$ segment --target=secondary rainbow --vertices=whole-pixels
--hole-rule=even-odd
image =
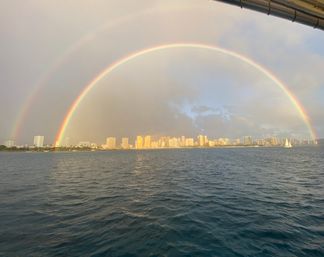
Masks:
[[[111,73],[119,67],[141,56],[149,54],[153,52],[160,51],[177,48],[189,48],[202,49],[214,51],[233,57],[253,67],[259,71],[271,80],[283,91],[295,108],[304,122],[309,132],[311,139],[314,140],[316,139],[316,133],[312,126],[309,118],[305,109],[296,97],[283,82],[274,75],[267,69],[249,58],[243,55],[233,51],[216,46],[198,43],[172,43],[170,44],[165,44],[152,47],[141,50],[130,54],[123,58],[118,60],[110,65],[101,72],[87,85],[85,87],[78,97],[74,101],[70,107],[60,127],[56,137],[56,146],[62,145],[62,140],[67,127],[76,110],[82,101],[86,96],[95,86],[98,82]]]
[[[152,14],[155,12],[167,12],[179,10],[189,9],[194,7],[196,9],[202,7],[199,5],[195,5],[191,6],[189,5],[185,6],[179,5],[181,6],[168,6],[163,8],[159,7],[158,8],[154,7],[142,10],[139,12],[129,15],[120,17],[113,21],[110,21],[100,26],[96,29],[87,33],[78,40],[72,44],[60,55],[53,61],[48,70],[43,73],[40,78],[37,79],[32,89],[27,96],[26,100],[21,106],[12,127],[11,132],[10,138],[14,140],[18,140],[25,121],[27,120],[28,116],[33,104],[39,97],[42,88],[46,86],[46,85],[54,75],[62,66],[66,62],[71,58],[73,54],[77,53],[83,47],[88,43],[92,42],[99,35],[103,32],[117,27],[127,22],[129,22],[143,15]]]

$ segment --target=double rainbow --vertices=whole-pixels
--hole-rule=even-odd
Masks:
[[[78,107],[89,92],[95,87],[98,82],[121,66],[141,56],[147,55],[154,52],[177,48],[187,48],[204,49],[218,52],[235,58],[249,65],[254,68],[274,82],[287,97],[290,101],[304,122],[305,125],[308,130],[312,140],[316,140],[316,135],[306,111],[303,106],[285,84],[267,69],[246,56],[227,49],[216,46],[198,43],[174,43],[170,44],[164,44],[144,49],[130,54],[123,58],[118,60],[107,67],[101,72],[88,84],[74,101],[67,112],[56,136],[56,146],[62,145],[63,138],[70,121]]]

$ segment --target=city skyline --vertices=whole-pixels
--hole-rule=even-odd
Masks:
[[[125,136],[119,138],[114,136],[107,137],[105,143],[86,141],[88,140],[80,141],[76,144],[70,144],[68,137],[63,144],[45,142],[45,136],[38,135],[33,137],[33,144],[18,145],[14,140],[6,140],[2,145],[8,148],[24,148],[28,147],[35,148],[68,148],[73,147],[82,148],[105,149],[105,150],[118,149],[149,149],[172,148],[209,147],[232,146],[284,146],[286,139],[293,145],[317,145],[319,141],[310,139],[288,137],[282,138],[275,136],[260,137],[246,136],[239,138],[229,138],[225,137],[211,138],[206,135],[200,134],[196,136],[174,136],[166,135],[162,136],[150,135],[144,135],[142,134],[132,138]]]

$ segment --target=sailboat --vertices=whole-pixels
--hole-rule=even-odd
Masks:
[[[292,145],[290,141],[286,138],[284,146],[286,148],[292,148]]]

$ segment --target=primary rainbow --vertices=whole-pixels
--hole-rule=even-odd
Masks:
[[[27,96],[25,102],[21,105],[15,119],[11,130],[11,134],[10,139],[17,140],[21,133],[24,123],[27,119],[33,104],[39,96],[41,90],[50,80],[53,76],[72,55],[81,49],[85,45],[93,40],[102,32],[111,29],[115,28],[123,24],[143,15],[150,14],[156,12],[168,12],[172,10],[181,10],[193,8],[197,9],[202,7],[199,5],[192,5],[194,6],[186,5],[185,7],[181,5],[182,6],[167,6],[162,8],[160,7],[154,7],[142,10],[139,12],[129,15],[121,17],[113,21],[110,21],[100,26],[93,31],[91,31],[83,36],[78,40],[72,44],[59,56],[53,61],[48,70],[43,73],[40,78],[37,79],[32,89]]]
[[[315,131],[312,126],[309,118],[306,111],[293,93],[289,90],[288,86],[281,81],[267,69],[249,58],[243,55],[230,50],[215,46],[205,44],[197,43],[172,43],[170,44],[165,44],[152,47],[148,48],[135,52],[134,52],[123,58],[118,60],[110,65],[101,72],[87,85],[85,87],[78,97],[74,101],[70,107],[61,125],[56,137],[56,146],[61,145],[64,134],[69,123],[74,113],[82,101],[86,96],[93,88],[99,81],[119,67],[138,57],[154,52],[168,49],[177,48],[194,48],[210,50],[215,51],[239,59],[245,63],[250,65],[263,74],[275,83],[286,95],[297,111],[304,122],[313,141],[316,139],[316,135]]]

